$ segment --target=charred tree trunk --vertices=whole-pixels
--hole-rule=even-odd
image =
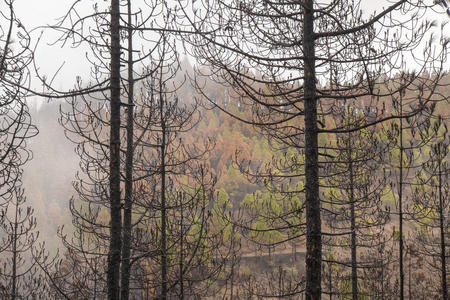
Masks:
[[[354,175],[352,155],[352,149],[350,143],[352,142],[351,133],[350,135],[348,147],[349,151],[349,158],[350,192],[350,204],[351,212],[350,210],[351,217],[350,215],[351,221],[351,266],[352,272],[351,276],[352,286],[352,300],[358,300],[358,286],[357,263],[357,255],[356,232],[356,225],[355,202],[355,198],[354,194],[355,190],[354,181]]]
[[[161,293],[160,298],[163,300],[167,299],[168,294],[167,277],[167,228],[166,230],[167,225],[166,194],[166,136],[167,132],[165,116],[164,110],[165,108],[165,101],[162,84],[163,80],[161,76],[159,89],[160,91],[160,101],[161,135],[161,153],[160,155],[161,167],[161,232]]]
[[[303,33],[304,53],[304,88],[305,98],[304,102],[305,124],[305,172],[306,182],[305,186],[306,206],[307,245],[306,262],[306,300],[321,300],[322,241],[321,238],[321,222],[319,192],[318,138],[317,117],[317,104],[315,76],[315,62],[314,17],[314,2],[311,0],[307,0],[303,3],[305,8]]]
[[[133,107],[134,101],[134,89],[133,66],[133,52],[132,37],[133,31],[131,27],[132,22],[131,17],[131,0],[127,2],[128,14],[128,95],[127,120],[126,129],[127,141],[125,175],[125,200],[124,207],[122,253],[121,282],[121,300],[128,300],[130,291],[131,247],[132,215],[132,207],[133,201],[132,197],[133,193],[133,157],[134,147],[133,142],[134,128],[133,121],[134,111]]]
[[[403,119],[400,119],[400,134],[399,138],[400,140],[399,144],[400,148],[399,179],[399,199],[398,203],[399,207],[399,254],[400,288],[400,300],[404,300],[404,256],[403,225],[403,189],[404,185],[403,178],[403,162],[404,156],[403,135]],[[400,98],[400,115],[404,114],[402,110],[403,106],[402,98]],[[402,95],[399,96],[402,97]]]
[[[120,265],[121,257],[122,235],[121,201],[120,182],[120,108],[121,106],[120,95],[120,11],[119,0],[111,0],[111,59],[111,70],[110,103],[111,107],[110,126],[110,176],[109,180],[110,188],[110,241],[108,257],[107,281],[108,291],[108,300],[119,300],[120,282]]]
[[[13,255],[12,262],[12,292],[11,299],[14,300],[16,299],[17,291],[17,264],[18,254],[17,243],[18,237],[19,215],[19,199],[16,200],[15,209],[15,216],[14,223],[13,227],[14,227],[13,231],[12,250]]]
[[[440,231],[441,255],[441,272],[442,280],[441,278],[442,292],[442,299],[447,300],[449,299],[447,283],[446,260],[446,246],[445,233],[446,229],[444,223],[444,204],[442,186],[443,185],[442,180],[442,162],[441,149],[442,148],[438,147],[438,182],[439,204]]]

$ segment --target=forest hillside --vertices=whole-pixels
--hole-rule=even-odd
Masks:
[[[278,187],[268,182],[262,174],[286,160],[302,160],[302,153],[296,148],[283,147],[276,139],[266,136],[251,125],[242,122],[234,118],[248,119],[251,115],[250,109],[245,106],[245,99],[240,102],[229,95],[230,91],[222,86],[209,82],[202,95],[194,93],[194,87],[186,88],[180,94],[180,102],[189,102],[195,97],[202,101],[201,115],[193,129],[180,135],[184,143],[190,145],[204,145],[208,140],[212,141],[213,147],[203,161],[215,179],[214,193],[217,197],[216,202],[225,205],[225,211],[241,229],[239,250],[235,255],[239,260],[237,274],[246,280],[241,288],[263,288],[256,281],[276,280],[277,284],[288,285],[304,276],[305,269],[300,262],[304,259],[306,251],[302,238],[291,240],[288,232],[274,224],[270,215],[285,208],[287,196],[290,204],[304,201],[301,190],[303,182],[295,178],[278,182]],[[72,198],[76,204],[78,196],[73,187],[76,175],[81,173],[79,158],[75,151],[76,145],[70,141],[61,124],[61,111],[67,110],[67,102],[52,100],[38,104],[30,113],[40,133],[29,141],[29,148],[33,153],[33,159],[26,165],[23,180],[28,204],[33,208],[41,241],[45,241],[47,250],[53,255],[65,252],[61,237],[57,233],[64,227],[65,234],[70,234],[74,231],[69,203]],[[349,140],[325,133],[320,134],[319,144],[329,156],[338,157],[339,144],[348,142],[358,151],[375,151],[378,158],[375,166],[360,160],[361,174],[355,177],[361,179],[361,197],[365,199],[357,214],[356,220],[365,226],[372,237],[382,248],[363,250],[358,254],[363,262],[366,255],[378,255],[379,262],[390,261],[380,272],[376,266],[363,270],[366,277],[374,276],[377,286],[370,292],[378,292],[387,287],[395,291],[395,283],[392,278],[395,273],[396,240],[398,236],[398,193],[395,188],[397,184],[395,161],[396,150],[390,146],[393,142],[390,130],[392,124],[379,125],[356,134]],[[404,131],[403,140],[408,144],[407,159],[415,164],[409,171],[410,188],[406,189],[404,208],[408,211],[403,231],[407,246],[407,267],[411,292],[420,295],[423,291],[423,283],[434,280],[434,273],[428,271],[427,256],[419,241],[423,230],[432,224],[432,219],[436,217],[436,203],[422,203],[416,198],[422,189],[427,197],[435,193],[420,185],[421,168],[431,158],[432,142],[424,144],[417,137],[422,135],[421,128]],[[343,230],[349,202],[340,203],[348,196],[348,188],[342,189],[349,176],[347,167],[337,172],[343,172],[344,178],[334,180],[324,175],[323,204],[325,209],[323,229],[339,237],[330,239],[326,252],[325,274],[330,277],[328,285],[331,293],[334,289],[345,290],[345,277],[337,279],[349,256],[348,240]],[[446,128],[448,120],[446,114],[450,113],[450,102],[438,102],[435,112],[443,117],[441,127]],[[450,76],[446,75],[438,92],[444,99],[450,95]],[[388,111],[394,110],[389,99],[379,98],[376,108]],[[363,110],[366,103],[362,100],[350,109],[354,115]],[[371,189],[365,180],[371,180],[380,186]],[[444,142],[448,150],[448,135],[445,130]],[[214,107],[218,102],[227,112]],[[375,279],[382,272],[385,279]],[[445,198],[448,202],[447,180]],[[338,286],[334,285],[335,280],[342,281]],[[366,201],[373,201],[375,209]],[[336,118],[335,124],[342,122]]]

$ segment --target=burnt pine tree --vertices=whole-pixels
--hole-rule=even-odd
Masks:
[[[132,54],[134,50],[121,44],[124,40],[128,40],[128,47],[133,45],[131,34],[135,33],[134,27],[142,26],[147,17],[131,12],[131,3],[127,1],[128,11],[125,15],[120,12],[120,1],[112,0],[109,6],[97,3],[93,5],[92,13],[81,17],[78,13],[79,3],[75,3],[62,21],[51,28],[62,32],[60,42],[65,43],[70,41],[74,47],[86,44],[90,49],[87,55],[93,67],[92,81],[85,85],[79,77],[74,91],[62,92],[55,90],[41,77],[44,84],[50,91],[46,95],[55,98],[67,97],[74,102],[72,113],[65,114],[69,119],[62,118],[62,122],[72,126],[69,130],[80,135],[76,142],[81,142],[78,149],[88,182],[80,180],[76,188],[85,200],[93,201],[94,207],[87,207],[85,212],[76,214],[75,223],[88,222],[79,226],[88,232],[97,233],[88,225],[99,212],[99,206],[108,207],[110,220],[107,246],[101,244],[102,253],[108,248],[106,276],[107,274],[108,299],[118,299],[120,286],[122,251],[124,251],[125,259],[122,268],[124,287],[122,291],[123,297],[128,298],[127,275],[130,259],[128,253],[129,245],[123,243],[121,239],[125,238],[125,243],[129,243],[130,221],[130,167],[125,167],[127,175],[122,177],[121,172],[121,153],[126,150],[129,158],[127,164],[131,165],[132,149],[126,141],[127,148],[121,146],[121,107],[130,107],[128,114],[132,114],[133,86],[135,68],[133,64],[140,61],[145,69],[144,60],[149,57],[152,47],[148,53],[141,53],[138,59],[133,60]],[[120,186],[122,178],[126,178],[125,215],[122,225],[122,198]],[[158,15],[164,10],[165,6],[149,3],[149,10]],[[128,78],[122,78],[121,73],[121,64],[128,66]],[[127,49],[128,59],[121,58],[122,49]],[[128,103],[121,101],[121,97],[128,97]],[[90,157],[89,150],[93,150],[96,155]],[[89,31],[89,26],[99,29],[95,31]],[[132,126],[128,125],[129,131],[132,136]],[[135,19],[136,24],[130,24],[131,19]],[[97,130],[91,137],[92,129]],[[125,21],[121,25],[121,16]],[[81,119],[75,119],[77,114]],[[74,213],[76,208],[72,206]],[[79,141],[84,138],[85,142]],[[145,36],[140,37],[145,40]],[[125,231],[121,230],[125,226]]]
[[[382,162],[379,158],[385,156],[388,147],[380,141],[372,128],[365,128],[358,131],[336,134],[336,145],[329,144],[328,152],[333,158],[329,160],[325,181],[327,186],[323,198],[323,218],[326,224],[330,229],[330,236],[325,236],[323,241],[325,245],[339,255],[333,256],[333,261],[326,260],[328,264],[332,263],[338,266],[340,270],[339,275],[347,277],[335,280],[346,286],[341,292],[344,299],[360,299],[370,296],[365,289],[366,279],[361,277],[362,271],[367,268],[380,268],[389,260],[386,256],[383,261],[371,259],[370,253],[374,249],[385,248],[387,241],[385,237],[385,225],[390,221],[388,208],[382,203],[382,197],[384,193],[387,180],[382,166]],[[345,128],[348,124],[357,125],[359,121],[358,109],[349,105],[342,113],[342,120],[337,120],[338,126]],[[349,274],[345,274],[349,268]]]
[[[110,55],[110,63],[111,67],[110,74],[110,105],[111,113],[110,117],[109,174],[109,183],[110,227],[110,240],[108,258],[107,282],[108,288],[108,299],[113,300],[120,299],[120,264],[121,258],[122,236],[121,190],[120,185],[121,180],[120,173],[120,125],[121,95],[121,86],[120,82],[121,64],[120,57],[121,53],[120,38],[120,0],[111,0],[110,25],[111,50]]]
[[[361,12],[361,1],[346,1],[338,0],[322,3],[311,0],[276,3],[262,0],[249,2],[216,0],[204,2],[203,8],[197,1],[191,5],[180,1],[179,6],[185,13],[185,19],[179,21],[194,28],[189,40],[194,46],[191,51],[198,59],[199,64],[208,67],[210,71],[203,74],[233,89],[242,104],[252,106],[254,114],[244,121],[254,125],[279,143],[299,149],[304,156],[304,173],[295,175],[299,181],[304,181],[306,220],[305,224],[306,244],[306,299],[321,299],[322,244],[322,229],[320,189],[320,167],[323,163],[323,149],[319,148],[318,139],[319,133],[349,132],[394,118],[414,115],[427,106],[434,93],[434,88],[442,76],[442,63],[445,59],[447,40],[430,38],[430,34],[436,23],[418,19],[429,7],[421,1],[396,1],[380,11],[367,14]],[[327,121],[340,105],[348,101],[362,103],[366,119],[363,123],[345,128],[334,127]],[[390,98],[405,89],[413,87],[421,92],[414,103],[401,115],[396,112],[383,110],[383,102],[389,104]],[[392,76],[403,71],[408,54],[416,58],[418,72],[410,72],[398,89],[386,89]],[[424,80],[417,75],[426,69],[437,76]],[[423,57],[415,56],[424,41],[428,42]],[[292,163],[295,172],[300,169]],[[280,177],[275,173],[272,178]]]
[[[122,247],[121,286],[121,300],[129,300],[130,291],[129,287],[131,264],[131,250],[132,212],[133,198],[132,200],[133,188],[133,165],[134,149],[133,144],[134,126],[133,122],[134,106],[134,80],[133,41],[132,18],[132,10],[131,1],[127,1],[127,24],[129,28],[127,30],[127,69],[127,81],[128,87],[127,91],[128,105],[126,113],[126,139],[125,178],[125,197],[123,211],[123,236]]]
[[[106,265],[107,299],[119,299],[120,283],[120,268],[122,241],[122,223],[120,161],[120,132],[121,120],[120,116],[121,106],[121,42],[120,19],[120,0],[111,0],[109,7],[104,7],[94,4],[92,13],[85,16],[78,15],[77,8],[80,3],[76,2],[58,24],[49,27],[62,33],[58,42],[65,43],[69,41],[74,48],[86,43],[90,50],[88,54],[88,59],[93,65],[92,82],[84,87],[80,76],[78,77],[74,90],[65,92],[56,90],[36,69],[37,75],[47,89],[45,96],[53,98],[70,98],[83,97],[98,92],[104,99],[108,99],[109,107],[109,115],[108,138],[103,140],[102,148],[104,156],[108,158],[102,166],[107,168],[108,177],[104,178],[104,186],[102,190],[108,201],[102,203],[108,207],[111,220],[109,230],[107,246],[101,245],[102,252],[107,251],[106,260],[102,265]],[[87,22],[100,30],[89,32]],[[67,297],[59,286],[55,285],[56,290],[63,296]],[[79,229],[79,237],[82,236],[83,229]],[[83,213],[83,218],[86,222],[87,215]],[[88,207],[88,214],[92,211],[92,207]],[[77,245],[80,247],[84,246],[85,239],[82,245]],[[93,174],[91,178],[96,178]]]
[[[33,216],[33,208],[24,206],[26,199],[24,195],[24,190],[17,184],[16,188],[12,192],[12,197],[6,206],[6,208],[1,210],[2,218],[2,224],[1,228],[3,232],[2,245],[0,248],[0,260],[2,263],[0,269],[0,296],[4,299],[47,299],[49,295],[44,274],[39,266],[46,263],[45,251],[43,247],[38,248],[37,243],[39,232],[35,230],[36,224],[36,220]]]
[[[0,121],[0,195],[3,199],[0,205],[6,204],[12,197],[13,191],[22,184],[20,182],[22,171],[20,167],[31,158],[31,154],[26,148],[27,139],[31,138],[37,134],[37,128],[31,124],[31,120],[27,104],[26,105],[25,94],[21,87],[25,87],[29,84],[28,80],[27,69],[31,62],[32,52],[29,47],[30,43],[30,38],[27,31],[23,27],[15,14],[13,1],[4,1],[5,9],[0,18]]]
[[[89,97],[94,101],[98,99],[90,97],[97,92],[96,96],[108,101],[108,126],[103,127],[101,142],[96,144],[103,157],[97,157],[97,161],[92,163],[93,168],[84,170],[92,173],[87,175],[87,179],[93,179],[92,185],[103,193],[103,202],[97,199],[97,204],[104,205],[109,209],[110,222],[107,243],[98,246],[102,253],[107,251],[106,262],[98,265],[102,267],[106,265],[106,283],[108,299],[119,299],[120,283],[120,268],[122,245],[122,225],[121,170],[120,155],[122,150],[120,146],[121,122],[121,95],[122,91],[121,74],[121,49],[120,4],[120,0],[112,0],[107,7],[94,4],[92,13],[84,16],[78,14],[76,3],[72,6],[63,20],[51,28],[63,33],[58,41],[65,43],[70,40],[74,48],[86,43],[89,48],[88,59],[93,65],[92,81],[85,87],[79,76],[74,91],[61,92],[55,89],[46,81],[44,77],[40,77],[44,85],[48,90],[46,96],[53,98],[61,98],[68,97],[72,99]],[[83,239],[83,230],[90,230],[85,226],[81,226],[78,230],[78,241],[85,241],[75,247],[79,250],[86,246],[84,242],[91,247],[94,239],[90,238]],[[86,212],[81,213],[81,221],[78,218],[78,222],[89,221],[87,216],[93,212],[92,207],[88,207]],[[93,173],[106,170],[108,176],[101,178],[101,186],[97,185],[100,178]],[[81,124],[85,128],[79,128],[80,122],[77,127],[82,139],[83,133],[87,131],[88,122]],[[79,147],[79,155],[87,154],[83,145]],[[92,32],[88,30],[89,25],[96,27],[98,31]],[[95,144],[95,138],[89,136],[86,140]],[[81,183],[77,188],[82,191],[84,187]],[[57,290],[64,295],[64,292],[57,286]],[[77,223],[77,215],[73,221]],[[100,270],[90,270],[96,273]],[[94,230],[88,233],[95,234]],[[91,261],[92,257],[86,260]],[[109,28],[105,32],[104,28]],[[101,107],[97,105],[97,110]],[[90,107],[85,111],[90,111]],[[73,254],[68,256],[73,258]],[[100,165],[96,164],[100,161]]]
[[[32,215],[33,211],[31,207],[25,207],[25,198],[22,186],[23,165],[33,156],[27,148],[27,141],[38,133],[37,128],[31,124],[31,120],[23,88],[27,87],[29,83],[28,67],[31,63],[32,53],[30,47],[30,38],[27,31],[21,23],[15,13],[13,1],[5,0],[2,5],[2,13],[0,17],[0,174],[0,224],[2,240],[0,248],[0,297],[6,299],[16,299],[29,298],[42,299],[46,298],[45,289],[45,282],[36,264],[37,259],[42,260],[45,252],[37,250],[36,241],[39,233],[35,231],[36,221]]]
[[[224,215],[224,208],[218,206],[214,190],[216,180],[208,171],[208,166],[205,160],[213,145],[211,142],[192,144],[187,142],[190,132],[202,118],[198,112],[199,103],[194,99],[178,97],[179,84],[172,82],[179,71],[178,56],[172,44],[167,42],[165,37],[158,50],[161,61],[155,62],[156,66],[151,65],[152,76],[143,81],[140,91],[136,96],[134,104],[136,110],[133,118],[136,135],[133,140],[135,153],[133,173],[134,179],[131,240],[130,253],[132,264],[130,271],[130,288],[134,290],[138,289],[148,297],[166,299],[176,297],[180,299],[210,295],[221,292],[221,286],[227,282],[227,267],[233,267],[234,262],[226,264],[237,250],[239,246],[233,235],[227,232],[231,229],[220,219],[214,217]],[[148,249],[157,245],[152,254]]]
[[[450,207],[448,176],[450,172],[448,161],[449,153],[449,139],[447,125],[440,115],[429,129],[425,137],[434,136],[428,147],[423,152],[428,159],[423,162],[421,169],[417,171],[414,191],[413,196],[413,204],[410,209],[414,216],[414,220],[418,225],[416,236],[416,250],[425,260],[431,272],[430,280],[436,283],[428,286],[427,291],[430,295],[435,294],[444,299],[448,299],[449,295],[448,286],[448,254],[449,238],[448,233],[449,223],[448,214]]]
[[[174,44],[169,42],[170,37],[166,36],[154,56],[158,55],[161,59],[148,67],[154,73],[143,82],[139,93],[135,100],[136,113],[134,117],[136,136],[140,138],[135,140],[134,177],[138,194],[135,198],[133,212],[134,228],[132,232],[132,273],[134,286],[144,283],[142,289],[147,297],[161,299],[199,297],[217,293],[221,290],[220,285],[226,283],[226,263],[236,250],[236,243],[227,233],[228,228],[221,225],[220,220],[214,219],[215,214],[223,215],[223,208],[216,206],[214,187],[216,180],[209,172],[206,160],[208,153],[214,145],[210,142],[193,144],[187,142],[190,132],[202,118],[199,112],[199,101],[188,97],[182,98],[177,95],[181,85],[173,82],[180,70]],[[158,245],[156,255],[148,255],[149,245]]]
[[[406,237],[404,224],[410,215],[407,210],[407,204],[411,194],[411,182],[414,174],[419,167],[420,169],[422,147],[426,146],[432,136],[423,134],[424,129],[429,127],[429,116],[434,113],[435,103],[433,102],[421,112],[409,118],[401,118],[397,120],[392,120],[383,124],[381,136],[385,143],[389,144],[388,160],[385,167],[389,170],[390,191],[388,192],[395,200],[395,210],[390,213],[398,216],[398,229],[394,229],[393,236],[397,239],[398,245],[398,275],[400,299],[405,297],[405,276]],[[400,115],[416,101],[417,90],[412,90],[405,88],[397,95],[393,96],[391,109]],[[391,85],[388,89],[394,89],[404,86],[405,79],[402,75],[392,78]],[[428,76],[422,73],[420,80],[427,80]],[[419,97],[421,96],[421,92],[419,88]]]
[[[223,230],[206,236],[209,217],[206,204],[213,199],[211,191],[214,181],[208,175],[201,163],[193,164],[195,160],[200,160],[212,145],[205,144],[203,149],[182,144],[178,138],[196,124],[197,103],[189,99],[178,100],[175,88],[171,90],[174,78],[179,70],[178,59],[171,37],[166,34],[170,29],[162,27],[151,31],[162,31],[148,53],[141,53],[140,57],[133,59],[133,34],[140,32],[137,39],[145,40],[143,22],[136,21],[170,15],[168,6],[156,3],[147,3],[153,15],[143,17],[141,10],[131,13],[131,4],[127,2],[129,11],[121,17],[128,20],[121,25],[121,33],[127,45],[120,45],[129,55],[120,62],[128,68],[127,78],[121,77],[121,97],[126,98],[128,103],[119,103],[124,108],[120,114],[120,142],[127,147],[120,147],[120,181],[125,187],[124,194],[120,194],[120,208],[124,210],[122,229],[120,282],[121,300],[143,294],[153,297],[166,298],[173,294],[182,295],[201,294],[212,287],[224,264],[217,260],[211,265],[207,258],[220,250],[222,254],[217,256],[224,262],[227,256],[223,240]],[[77,91],[67,98],[68,106],[63,105],[61,121],[69,138],[76,143],[83,173],[77,177],[75,187],[79,199],[71,200],[71,210],[76,231],[73,238],[60,232],[68,249],[65,259],[57,266],[55,289],[63,297],[106,297],[106,292],[111,293],[110,269],[104,269],[111,257],[105,255],[106,250],[112,248],[111,239],[113,218],[111,204],[112,188],[106,188],[111,178],[111,132],[113,113],[109,90],[103,88],[110,80],[111,66],[102,58],[101,53],[109,53],[109,44],[103,44],[103,35],[89,35],[95,32],[100,34],[102,26],[109,26],[109,9],[95,6],[93,14],[69,24],[76,33],[83,37],[80,42],[87,40],[99,42],[91,44],[95,72],[93,82],[86,87],[78,80]],[[90,19],[99,31],[84,32]],[[55,27],[64,30],[63,41],[70,37],[70,32],[65,31],[62,23]],[[141,65],[143,72],[137,72],[135,65]],[[75,5],[67,16],[76,13]]]

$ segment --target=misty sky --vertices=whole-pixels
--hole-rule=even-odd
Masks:
[[[64,62],[64,67],[58,76],[57,80],[54,84],[56,88],[71,88],[77,75],[87,79],[89,73],[88,64],[85,57],[86,50],[80,49],[71,49],[70,45],[66,45],[62,50],[61,44],[51,46],[48,44],[54,42],[57,38],[56,34],[47,30],[41,37],[40,43],[36,57],[36,63],[40,68],[40,72],[45,75],[51,77]],[[65,14],[74,2],[73,0],[15,0],[16,14],[28,30],[49,24],[55,24],[59,18]],[[375,10],[380,11],[383,6],[388,6],[389,2],[385,0],[362,0],[362,8],[365,13],[371,13]],[[103,0],[81,0],[85,8],[90,10],[95,3],[108,4]],[[35,42],[41,34],[41,29],[36,29],[31,33]],[[432,18],[438,18],[433,15]],[[140,2],[137,0],[134,3]]]

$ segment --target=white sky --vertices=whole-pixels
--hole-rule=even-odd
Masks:
[[[68,44],[62,49],[60,44],[53,46],[47,45],[56,39],[56,34],[48,32],[43,35],[36,55],[37,63],[40,67],[42,73],[51,77],[64,61],[64,67],[62,71],[58,76],[56,84],[56,88],[69,88],[73,86],[76,76],[88,77],[89,71],[89,65],[86,61],[85,54],[86,50],[78,49],[71,49]],[[23,24],[29,30],[38,26],[43,26],[47,24],[54,24],[70,7],[75,0],[15,0],[15,4],[16,14]],[[370,13],[376,10],[380,11],[383,7],[388,7],[389,2],[385,0],[362,0],[361,7],[365,13]],[[83,0],[82,2],[88,10],[97,2],[104,4],[106,0]],[[32,34],[35,40],[40,34],[41,30],[37,30]],[[444,20],[447,16],[445,14],[442,17]],[[440,18],[435,16],[431,16],[431,18]],[[4,4],[0,4],[1,9]]]
[[[48,30],[36,29],[32,34],[34,42],[40,37],[40,41],[36,55],[36,65],[40,66],[43,75],[52,76],[64,62],[64,67],[62,71],[59,75],[60,81],[55,88],[63,87],[68,89],[74,85],[76,76],[80,75],[85,78],[89,75],[87,68],[89,66],[84,55],[84,51],[80,51],[77,49],[71,49],[70,44],[62,48],[60,43],[56,45],[49,45],[57,39],[58,35]],[[70,8],[75,0],[15,0],[15,4],[16,14],[27,30],[30,30],[37,27],[55,24]],[[91,7],[97,0],[83,1],[89,3]]]

